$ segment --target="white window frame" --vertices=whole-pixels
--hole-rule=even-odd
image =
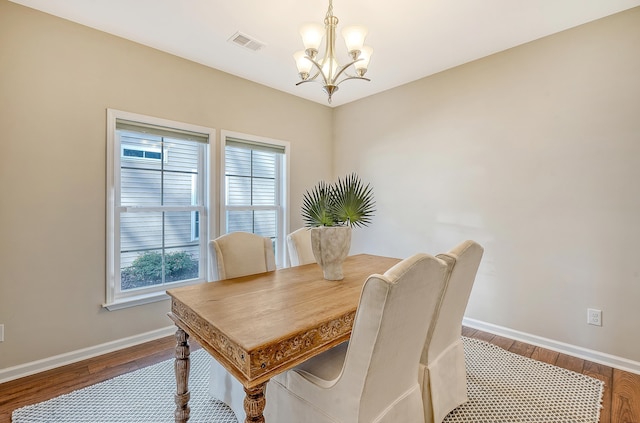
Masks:
[[[277,222],[276,263],[279,268],[286,267],[288,261],[286,249],[286,236],[289,232],[289,193],[290,185],[289,181],[290,167],[290,142],[225,130],[221,130],[221,135],[220,188],[220,229],[221,235],[226,233],[226,210],[271,210],[275,208],[271,206],[255,206],[249,207],[227,206],[226,201],[226,149],[227,139],[241,140],[250,143],[278,146],[284,149],[282,169],[279,179],[280,183],[277,188],[277,195],[280,203],[275,207],[278,215]]]
[[[198,278],[191,281],[171,283],[171,288],[202,282],[208,279],[210,263],[207,241],[213,232],[217,202],[214,191],[216,173],[211,171],[211,167],[215,166],[217,146],[215,129],[112,109],[107,109],[107,208],[106,212],[107,218],[106,238],[107,242],[106,255],[106,301],[102,306],[111,311],[133,306],[164,300],[169,298],[165,291],[169,285],[155,286],[130,292],[121,292],[120,287],[120,229],[117,209],[120,178],[120,162],[123,151],[117,136],[116,119],[124,120],[161,127],[198,133],[207,135],[209,140],[208,145],[205,149],[205,159],[201,170],[205,182],[202,191],[204,206],[196,208],[200,213],[200,255],[202,259]],[[145,211],[182,211],[181,207],[144,207]],[[134,207],[119,207],[120,210],[136,211]],[[140,158],[140,160],[156,160],[149,158]]]

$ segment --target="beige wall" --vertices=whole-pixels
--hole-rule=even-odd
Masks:
[[[338,108],[335,114],[335,172],[341,174],[355,170],[375,187],[378,212],[371,227],[355,230],[352,251],[407,256],[417,251],[441,252],[468,238],[479,241],[487,248],[466,314],[481,321],[640,362],[640,246],[640,187],[640,7],[629,11],[557,34]],[[586,325],[587,307],[603,309],[603,327]]]
[[[218,132],[223,129],[289,141],[291,145],[291,229],[301,227],[299,211],[303,192],[318,180],[331,177],[331,109],[167,54],[2,0],[0,2],[0,323],[5,325],[5,341],[0,344],[0,369],[170,326],[167,301],[110,312],[100,306],[105,300],[105,245],[106,109],[111,108],[216,128]]]

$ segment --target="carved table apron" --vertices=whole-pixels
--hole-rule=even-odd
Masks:
[[[244,405],[247,416],[245,422],[264,422],[265,387],[270,378],[299,364],[304,361],[349,339],[362,286],[369,274],[381,274],[400,261],[399,259],[362,254],[348,257],[343,264],[345,278],[341,281],[324,281],[321,268],[315,263],[227,280],[172,289],[167,291],[172,301],[169,316],[177,326],[175,367],[177,388],[175,422],[185,422],[189,419],[188,392],[189,356],[188,337],[192,336],[244,386],[246,395]]]

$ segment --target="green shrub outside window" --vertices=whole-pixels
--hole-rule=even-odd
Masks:
[[[162,282],[162,254],[156,251],[150,251],[140,255],[133,261],[132,265],[122,270],[121,277],[122,289],[133,289],[157,284]],[[188,253],[183,251],[172,252],[166,253],[164,257],[165,265],[165,282],[170,282],[198,278],[198,260]]]

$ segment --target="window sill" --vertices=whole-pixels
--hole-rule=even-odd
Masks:
[[[126,308],[147,304],[162,301],[168,300],[170,297],[164,292],[154,292],[156,293],[144,294],[146,295],[135,296],[118,299],[112,302],[103,304],[102,307],[107,309],[109,311],[114,311]]]

